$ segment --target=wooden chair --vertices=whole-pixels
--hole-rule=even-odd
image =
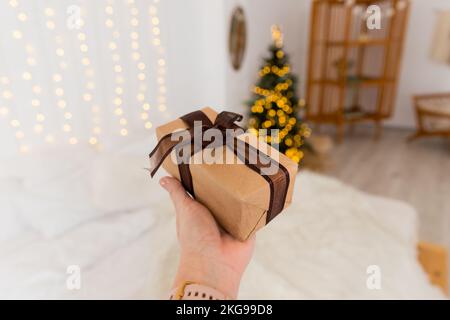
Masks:
[[[413,97],[413,101],[416,113],[417,129],[416,133],[407,140],[411,141],[423,137],[428,137],[437,136],[450,138],[450,93],[441,93],[439,94],[435,94],[417,95]]]

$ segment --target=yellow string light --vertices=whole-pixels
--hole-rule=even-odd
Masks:
[[[295,147],[290,147],[292,148],[287,149],[285,153],[286,155],[287,156],[297,163],[299,163],[303,157],[304,155],[302,151]]]
[[[64,85],[64,79],[67,63],[65,59],[64,40],[62,36],[56,33],[57,27],[54,19],[56,18],[56,11],[50,7],[44,8],[44,14],[46,18],[46,25],[54,39],[56,48],[55,53],[55,60],[58,67],[58,71],[52,75],[52,79],[54,86],[54,93],[57,100],[57,108],[62,111],[63,120],[62,131],[68,134],[72,133],[72,127],[71,122],[73,117],[70,111],[65,98],[65,92],[62,86]],[[55,135],[49,134],[44,138],[47,143],[54,143],[55,139]],[[79,140],[71,135],[70,134],[67,141],[71,144],[75,144],[70,142],[71,141]],[[39,125],[35,126],[35,132],[40,132],[42,128]],[[43,119],[43,115],[36,119]]]
[[[0,108],[0,119],[3,119],[8,122],[9,125],[15,133],[14,134],[16,140],[18,144],[18,150],[22,153],[26,153],[30,151],[30,147],[25,141],[26,136],[23,130],[20,122],[12,113],[11,108],[6,104],[10,101],[4,97],[2,98],[7,101],[4,102]],[[0,81],[3,90],[11,93],[11,98],[13,95],[9,88],[10,82],[9,77],[3,76]]]
[[[118,45],[121,35],[119,31],[116,26],[115,19],[116,10],[115,10],[113,1],[108,1],[107,5],[105,8],[105,15],[106,13],[105,23],[110,31],[111,35],[111,40],[108,45],[108,47],[111,53],[111,57],[113,64],[113,70],[116,74],[114,79],[115,83],[115,88],[114,92],[113,103],[116,107],[113,113],[117,116],[119,125],[120,125],[119,134],[122,136],[128,136],[128,131],[126,127],[128,123],[123,107],[122,95],[124,94],[124,89],[123,84],[125,81],[122,75],[123,71],[123,67],[120,63],[121,57]]]
[[[272,33],[272,38],[276,46],[276,47],[281,48],[283,45],[283,35],[279,26],[277,25],[272,25],[271,29]]]
[[[158,8],[159,0],[153,0],[153,4],[149,6],[149,9],[148,9],[150,17],[151,27],[153,38],[152,42],[158,54],[158,80],[157,82],[159,87],[158,102],[158,109],[160,112],[164,112],[167,110],[166,103],[167,103],[166,98],[167,89],[165,85],[166,66],[166,62],[165,58],[164,49],[161,45],[161,41],[160,37],[161,35],[160,24],[160,20],[158,16]]]
[[[27,65],[29,69],[26,69],[22,74],[22,79],[28,82],[33,80],[33,73],[30,67],[34,67],[37,64],[35,54],[35,50],[33,46],[27,42],[22,31],[18,28],[13,31],[12,34],[13,39],[21,42],[24,46],[24,50],[26,54],[25,61],[25,65]],[[17,22],[21,25],[27,23],[28,19],[26,13],[22,11],[18,11],[19,3],[17,0],[9,1],[9,4],[15,12]],[[39,97],[40,92],[33,89],[34,87],[38,86],[35,82],[31,84],[32,97],[31,102],[31,106],[36,116],[40,111],[40,105],[41,105]],[[4,99],[12,99],[12,93],[7,89],[3,94]],[[41,130],[35,131],[37,134],[41,134],[44,130],[44,125],[39,123],[40,129]],[[19,148],[22,152],[25,150],[29,151],[30,150],[29,146],[23,148]],[[37,123],[33,126],[39,125]],[[18,136],[22,136],[20,133]]]
[[[30,127],[49,143],[54,142],[56,134],[45,134],[45,124],[48,119],[42,112],[42,105],[40,97],[43,91],[41,86],[34,80],[38,78],[31,68],[37,65],[35,48],[27,43],[25,34],[19,24],[12,32],[13,38],[24,44],[26,52],[26,69],[19,72],[23,80],[29,82],[32,92],[31,105],[36,114],[35,124]],[[150,130],[153,126],[149,119],[150,104],[146,95],[147,89],[148,71],[149,67],[141,60],[143,56],[139,50],[141,46],[140,41],[144,41],[138,32],[140,24],[139,17],[139,11],[133,0],[126,0],[130,7],[130,17],[129,24],[134,30],[129,34],[133,51],[132,56],[138,69],[137,78],[140,82],[137,88],[136,100],[140,102],[142,107],[141,119],[145,122],[144,127]],[[67,79],[64,71],[69,67],[66,58],[69,53],[64,47],[62,37],[55,36],[56,46],[53,51],[57,60],[56,64],[59,68],[50,75],[54,88],[48,92],[56,96],[56,105],[65,121],[61,124],[62,131],[72,133],[75,129],[71,124],[75,115],[70,109],[70,104],[66,97],[64,84]],[[149,31],[152,36],[152,43],[157,53],[157,74],[155,78],[158,87],[156,101],[159,110],[167,116],[167,96],[166,74],[167,62],[164,49],[161,44],[161,31],[160,20],[158,16],[158,0],[153,0],[153,4],[148,7],[151,25]],[[128,135],[128,129],[124,127],[129,123],[124,116],[124,110],[122,98],[124,93],[123,84],[125,80],[118,50],[119,36],[114,19],[114,9],[112,1],[108,0],[105,11],[109,17],[104,21],[107,28],[113,32],[113,40],[109,47],[112,52],[116,85],[113,89],[118,99],[114,113],[120,115],[119,120],[121,127],[119,131],[122,136]],[[91,67],[92,62],[88,55],[90,49],[87,43],[86,36],[83,31],[75,32],[79,42],[78,46],[82,55],[81,64],[84,68],[84,74],[86,78],[86,89],[81,96],[84,102],[92,106],[92,114],[98,116],[91,118],[96,125],[92,131],[97,135],[102,131],[98,124],[99,120],[98,115],[100,108],[95,102],[94,90],[96,86],[93,80],[95,70]],[[42,11],[45,16],[44,27],[51,33],[58,32],[58,27],[55,9],[48,7]],[[19,9],[19,0],[9,0],[9,4],[15,11],[16,20],[26,24],[30,19],[28,14]],[[10,99],[14,97],[10,90],[4,89],[0,93],[4,99]],[[0,117],[6,117],[11,113],[8,107],[0,106]],[[25,139],[25,134],[22,129],[14,133],[17,139]],[[81,140],[71,135],[67,141],[71,144],[76,144]],[[89,139],[90,144],[97,144],[99,139],[92,135]],[[17,127],[21,125],[17,118],[9,124]],[[29,146],[24,146],[21,150],[29,150]],[[5,77],[0,81],[6,81]]]

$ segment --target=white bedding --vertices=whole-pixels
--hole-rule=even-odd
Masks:
[[[407,205],[396,201],[366,195],[340,183],[336,180],[308,172],[302,172],[298,177],[293,205],[258,234],[255,255],[242,281],[240,298],[293,299],[339,299],[444,298],[440,291],[430,285],[416,258],[417,224],[415,211]],[[175,272],[177,257],[174,214],[168,198],[159,188],[156,182],[148,179],[148,187],[155,192],[144,208],[116,211],[109,210],[107,214],[94,215],[91,219],[80,222],[58,234],[50,236],[26,226],[0,243],[0,298],[163,298],[168,291]],[[78,265],[81,269],[81,290],[68,290],[66,286],[67,275],[66,270],[69,265]],[[369,265],[378,265],[381,271],[381,290],[369,290],[366,285],[367,275],[366,270]]]

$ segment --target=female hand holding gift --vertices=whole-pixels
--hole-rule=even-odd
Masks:
[[[177,297],[190,298],[191,294],[185,290],[186,282],[195,284],[199,287],[192,294],[192,299],[222,298],[221,293],[224,297],[233,299],[237,298],[239,286],[242,275],[252,256],[255,239],[254,235],[244,242],[238,241],[221,229],[208,209],[188,195],[178,180],[170,177],[165,177],[160,180],[161,186],[169,193],[176,210],[177,235],[180,247],[180,257],[178,271],[173,286],[176,291],[182,293]],[[205,295],[201,290],[206,287],[205,291],[212,294]]]

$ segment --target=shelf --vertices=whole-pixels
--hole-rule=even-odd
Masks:
[[[326,41],[322,43],[328,46],[380,46],[388,44],[388,40],[383,38],[381,39],[369,39],[363,38],[363,39],[344,41]]]
[[[345,6],[347,5],[345,1],[341,0],[315,0],[315,2],[320,3],[318,4],[323,3],[329,4],[333,6],[338,6],[340,7]],[[370,0],[355,0],[353,4],[354,5],[363,4],[368,5],[374,3],[378,1]]]
[[[374,112],[361,112],[357,114],[351,113],[346,113],[339,111],[327,114],[325,113],[318,115],[313,115],[311,114],[307,116],[308,121],[319,123],[336,123],[340,122],[349,123],[353,123],[379,120],[388,118],[384,115],[381,115]],[[343,109],[338,109],[341,110]]]
[[[357,5],[364,10],[370,4],[381,2],[387,4],[380,9],[385,14],[388,7],[393,8],[399,0],[356,0],[352,1],[336,0],[313,0],[312,5],[309,36],[310,42],[306,93],[308,104],[306,115],[312,122],[323,123],[334,123],[338,128],[337,133],[340,140],[344,132],[343,127],[346,123],[354,123],[366,121],[374,121],[379,126],[381,121],[391,116],[395,103],[396,84],[399,73],[409,7],[411,0],[406,0],[404,8],[392,15],[382,32],[373,32],[364,27],[364,20],[354,16],[353,10]],[[361,104],[360,110],[349,112],[347,104]]]
[[[343,80],[331,79],[322,79],[314,80],[310,83],[315,84],[323,84],[339,86],[368,86],[385,85],[383,84],[394,82],[394,79],[377,78],[363,77],[364,78],[357,79],[351,78]]]
[[[362,110],[356,111],[348,111],[344,109],[343,115],[346,122],[355,122],[367,120],[372,120],[377,117],[376,113],[367,112]]]
[[[324,40],[318,41],[314,41],[315,45],[325,45],[329,47],[336,46],[357,46],[355,47],[362,46],[382,46],[387,44],[389,40],[382,38],[378,39],[374,39],[362,38],[364,39],[353,40],[343,41],[345,40],[339,41],[322,41]]]

